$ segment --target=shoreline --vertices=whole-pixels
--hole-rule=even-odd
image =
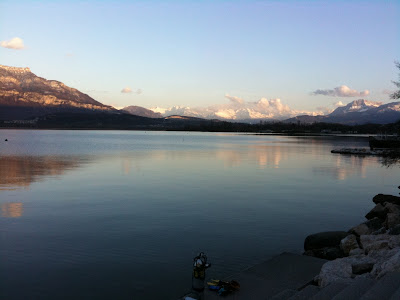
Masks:
[[[365,215],[366,221],[354,226],[347,231],[333,231],[310,234],[304,239],[304,254],[282,253],[273,257],[267,261],[250,267],[236,274],[228,276],[225,280],[237,280],[241,285],[241,290],[232,292],[224,299],[249,299],[255,295],[264,299],[309,299],[316,295],[320,295],[319,299],[332,299],[336,293],[339,299],[360,299],[363,294],[367,295],[373,299],[390,299],[382,297],[383,293],[394,295],[400,294],[400,244],[400,197],[386,194],[379,194],[373,197],[374,207]],[[220,298],[215,291],[208,290],[206,285],[204,293],[197,294],[189,293],[178,299],[194,299],[211,300]],[[294,274],[301,276],[302,280],[293,281]]]
[[[365,216],[366,221],[351,228],[347,231],[329,232],[324,232],[308,235],[305,240],[305,255],[313,256],[330,260],[322,268],[318,278],[318,285],[322,287],[334,282],[346,282],[361,276],[372,279],[378,279],[393,271],[400,271],[400,197],[392,195],[379,194],[373,197],[373,201],[375,205]]]

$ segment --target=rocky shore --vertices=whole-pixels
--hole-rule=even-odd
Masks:
[[[372,199],[376,206],[365,215],[366,221],[346,231],[323,232],[310,235],[305,239],[304,248],[305,250],[304,255],[312,256],[330,260],[323,265],[319,274],[315,277],[314,281],[319,287],[324,287],[332,283],[344,283],[349,284],[358,278],[379,279],[389,272],[400,271],[400,197],[390,195],[378,194]]]

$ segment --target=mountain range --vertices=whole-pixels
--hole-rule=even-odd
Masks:
[[[285,120],[285,122],[296,123],[296,122],[305,123],[314,123],[318,122],[333,123],[337,123],[350,125],[371,123],[380,124],[384,124],[393,123],[400,120],[400,102],[395,102],[384,104],[381,102],[377,102],[360,99],[351,102],[347,105],[336,108],[333,112],[327,115],[316,116],[302,115]]]
[[[221,106],[210,108],[192,109],[188,107],[175,107],[168,109],[155,108],[149,109],[138,106],[129,106],[119,110],[99,102],[87,95],[56,80],[48,80],[35,75],[29,68],[12,67],[0,65],[0,120],[16,120],[31,119],[57,113],[68,113],[76,115],[80,113],[91,114],[99,113],[117,115],[129,115],[155,119],[157,124],[162,120],[175,121],[185,121],[198,122],[202,119],[252,123],[262,121],[267,121],[271,122],[280,121],[287,123],[314,123],[318,122],[347,124],[349,125],[370,123],[385,124],[395,122],[400,119],[400,102],[387,103],[377,102],[361,99],[353,101],[346,105],[337,108],[328,115],[300,115],[288,118],[291,112],[289,108],[277,99],[268,100],[264,98],[258,101],[243,104],[241,99],[227,95],[232,102],[229,106]]]

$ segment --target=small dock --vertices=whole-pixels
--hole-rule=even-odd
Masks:
[[[392,149],[377,149],[371,150],[367,148],[341,148],[339,149],[335,149],[331,150],[331,153],[345,154],[354,155],[362,155],[383,156],[389,156],[393,154],[399,154],[399,151],[396,151]]]
[[[290,253],[282,253],[265,262],[256,265],[224,279],[225,281],[235,280],[240,283],[240,290],[232,293],[224,297],[220,297],[215,291],[208,290],[206,286],[202,300],[220,300],[221,298],[231,300],[268,299],[287,289],[296,290],[305,286],[312,281],[315,276],[318,275],[322,266],[327,261],[325,260],[313,257]],[[180,299],[186,299],[184,297]]]

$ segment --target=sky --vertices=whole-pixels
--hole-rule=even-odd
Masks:
[[[400,2],[396,1],[163,1],[55,1],[36,1],[0,0],[0,65],[28,67],[38,76],[60,81],[89,95],[100,102],[117,107],[136,105],[148,108],[182,106],[205,108],[260,104],[280,110],[302,112],[325,111],[361,98],[373,101],[391,102],[388,94],[396,89],[391,80],[397,80],[399,74],[393,62],[400,59]]]

